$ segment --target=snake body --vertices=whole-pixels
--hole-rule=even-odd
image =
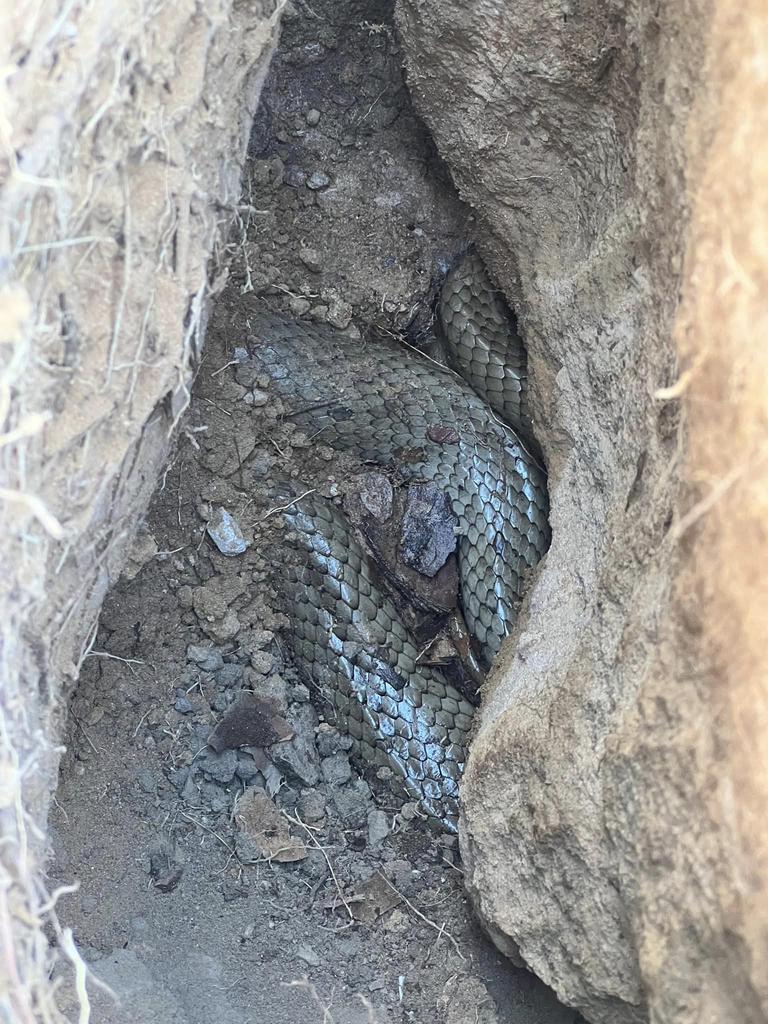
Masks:
[[[399,344],[362,344],[328,328],[261,315],[254,324],[260,343],[255,355],[298,428],[336,449],[396,472],[403,481],[429,481],[447,494],[458,522],[458,559],[461,601],[466,621],[486,664],[490,663],[513,624],[528,572],[540,560],[549,543],[546,475],[519,436],[529,433],[524,349],[478,258],[471,255],[447,277],[438,308],[452,371]],[[349,732],[363,758],[388,764],[424,810],[452,831],[456,828],[458,784],[465,758],[472,708],[438,670],[417,665],[418,651],[394,605],[378,584],[375,568],[340,509],[315,495],[306,495],[283,512],[302,557],[288,569],[284,589],[295,628],[294,653],[301,666],[332,699],[338,720]]]

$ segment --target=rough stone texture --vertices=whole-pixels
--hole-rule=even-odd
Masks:
[[[219,285],[208,281],[208,257],[236,211],[247,134],[272,45],[281,0],[202,0],[147,6],[135,0],[119,5],[20,2],[4,10],[0,52],[0,308],[0,580],[0,924],[4,937],[15,935],[0,964],[0,1017],[58,1020],[48,979],[49,938],[36,923],[51,917],[35,859],[57,762],[57,717],[63,693],[87,656],[103,595],[115,577],[165,458],[167,439],[189,398],[187,385],[204,326],[207,298]],[[62,935],[62,948],[76,954],[69,938]]]
[[[517,635],[501,651],[463,782],[463,846],[469,891],[499,947],[520,958],[593,1022],[759,1023],[768,1019],[766,871],[766,576],[766,396],[766,63],[768,27],[765,5],[724,0],[665,7],[631,0],[624,5],[446,0],[400,0],[399,21],[407,50],[410,87],[464,198],[476,207],[481,250],[517,312],[529,346],[536,427],[550,467],[553,541]]]

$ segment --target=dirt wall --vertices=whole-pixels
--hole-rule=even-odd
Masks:
[[[756,1022],[766,1020],[765,871],[764,785],[766,593],[759,569],[766,557],[765,367],[765,152],[764,73],[768,26],[759,4],[607,5],[400,2],[400,25],[408,50],[409,85],[462,194],[479,212],[483,252],[518,312],[529,342],[538,423],[551,474],[553,543],[521,624],[494,674],[463,786],[463,846],[469,891],[498,946],[527,964],[592,1021]]]
[[[218,283],[209,281],[209,256],[239,211],[240,175],[246,139],[274,40],[281,0],[241,4],[226,0],[170,4],[5,4],[1,49],[4,72],[0,86],[0,518],[2,530],[0,617],[0,920],[4,953],[0,966],[0,1015],[9,1020],[58,1019],[48,978],[51,956],[48,939],[58,929],[39,875],[44,822],[59,755],[55,745],[63,697],[93,643],[96,616],[161,469],[169,435],[188,400],[187,382],[199,353],[207,302]],[[61,949],[77,958],[67,934],[59,936]]]

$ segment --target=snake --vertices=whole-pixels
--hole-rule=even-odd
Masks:
[[[449,270],[436,301],[444,363],[394,339],[363,342],[331,327],[259,313],[251,321],[257,340],[253,355],[297,429],[365,465],[381,467],[404,483],[431,483],[446,495],[455,516],[460,604],[482,664],[489,666],[513,627],[530,574],[549,547],[547,479],[531,429],[526,350],[501,292],[495,288],[479,255],[471,249]],[[467,755],[475,708],[437,668],[419,662],[419,649],[360,534],[337,505],[310,489],[299,495],[290,485],[282,514],[296,558],[285,560],[280,587],[292,625],[290,640],[298,667],[330,701],[337,725],[352,737],[353,750],[365,763],[386,766],[424,814],[449,832],[457,832],[460,781]]]

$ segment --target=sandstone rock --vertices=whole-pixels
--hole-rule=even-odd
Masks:
[[[503,650],[489,685],[463,785],[462,847],[469,891],[488,930],[502,950],[523,961],[596,1024],[762,1023],[768,1018],[768,932],[765,739],[766,575],[755,568],[766,556],[766,378],[766,313],[756,298],[765,288],[766,245],[750,230],[752,202],[766,202],[766,114],[755,69],[767,35],[759,4],[719,0],[713,8],[649,10],[632,0],[620,12],[596,5],[579,21],[529,0],[502,8],[489,0],[400,0],[399,17],[412,93],[461,192],[477,212],[477,243],[518,317],[529,348],[536,428],[550,471],[553,541],[514,635]],[[690,229],[688,219],[696,173],[704,184]]]

